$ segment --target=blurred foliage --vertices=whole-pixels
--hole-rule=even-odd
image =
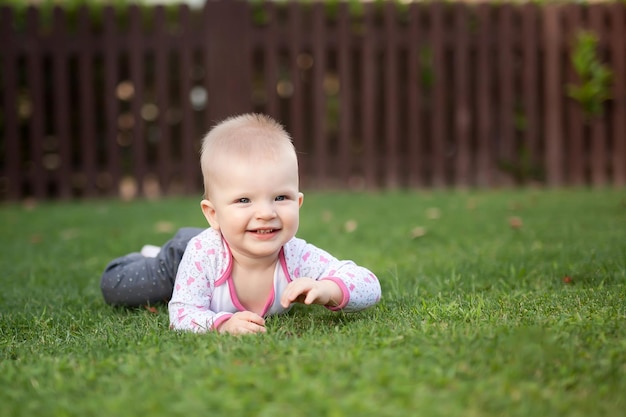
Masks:
[[[78,20],[78,16],[82,10],[87,10],[92,22],[95,27],[101,26],[103,9],[110,6],[114,8],[118,19],[124,22],[131,6],[139,7],[144,17],[144,21],[147,26],[151,20],[150,14],[155,8],[155,4],[148,4],[140,0],[26,0],[0,0],[0,7],[6,6],[10,7],[14,16],[13,20],[15,29],[19,31],[25,29],[28,10],[33,9],[37,9],[38,13],[38,23],[44,31],[52,25],[54,10],[58,8],[62,8],[66,19],[67,30],[71,30],[75,27]],[[169,3],[164,5],[169,19],[174,19],[180,4]]]
[[[612,77],[612,70],[601,62],[598,56],[598,38],[593,32],[587,31],[580,31],[576,38],[571,58],[571,62],[578,77],[580,84],[568,84],[567,89],[568,95],[582,105],[585,115],[588,119],[594,116],[601,114],[603,109],[603,103],[610,98],[610,88]]]

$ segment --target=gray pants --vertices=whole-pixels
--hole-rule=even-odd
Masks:
[[[158,255],[154,258],[146,257],[138,253],[131,253],[110,262],[103,273],[100,285],[105,301],[112,305],[132,307],[169,301],[172,295],[176,273],[186,247],[190,239],[205,229],[198,228],[181,228],[172,238],[163,245]]]

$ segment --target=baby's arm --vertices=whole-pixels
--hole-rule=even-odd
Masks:
[[[336,307],[343,301],[343,292],[339,285],[331,280],[316,280],[311,278],[301,277],[288,284],[281,297],[281,304],[284,308],[288,308],[291,303],[296,302],[307,304],[319,304],[331,307]]]
[[[177,272],[173,293],[169,305],[170,328],[177,330],[187,330],[197,332],[205,332],[217,328],[225,321],[229,319],[232,314],[223,312],[219,313],[210,310],[210,305],[215,287],[215,278],[212,274],[214,268],[210,268],[210,260],[207,254],[207,250],[202,247],[207,244],[197,237],[191,239],[184,253]]]
[[[333,295],[331,302],[327,303],[319,302],[332,310],[355,311],[361,310],[374,305],[381,299],[381,288],[378,279],[372,272],[365,268],[357,265],[351,261],[337,259],[325,251],[296,238],[293,242],[292,251],[290,255],[291,260],[299,265],[293,270],[294,281],[288,285],[284,293],[290,291],[292,287],[301,288],[306,285],[298,279],[303,277],[310,278],[325,286],[325,290],[321,293],[324,297],[327,291],[334,291],[338,288],[342,294],[339,300],[335,299],[337,293]],[[327,281],[335,284],[335,289],[322,283]],[[303,291],[295,291],[299,293],[293,300],[299,301],[298,297],[302,297]],[[319,301],[324,301],[317,297],[314,292],[313,296]],[[292,299],[293,295],[287,297]]]

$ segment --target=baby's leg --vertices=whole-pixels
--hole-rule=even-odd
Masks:
[[[101,289],[106,302],[113,305],[130,306],[137,306],[169,301],[172,295],[174,282],[176,277],[177,270],[185,249],[190,239],[200,233],[204,229],[194,228],[181,228],[174,237],[163,245],[156,257],[146,257],[139,253],[132,253],[114,260],[108,264],[101,278]]]

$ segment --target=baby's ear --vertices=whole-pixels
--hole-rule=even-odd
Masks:
[[[301,207],[303,203],[304,199],[304,197],[303,193],[299,192],[301,193],[298,193],[298,206]]]
[[[201,201],[201,207],[203,214],[210,225],[214,230],[219,230],[219,223],[217,219],[216,211],[213,204],[210,200],[205,199]]]

